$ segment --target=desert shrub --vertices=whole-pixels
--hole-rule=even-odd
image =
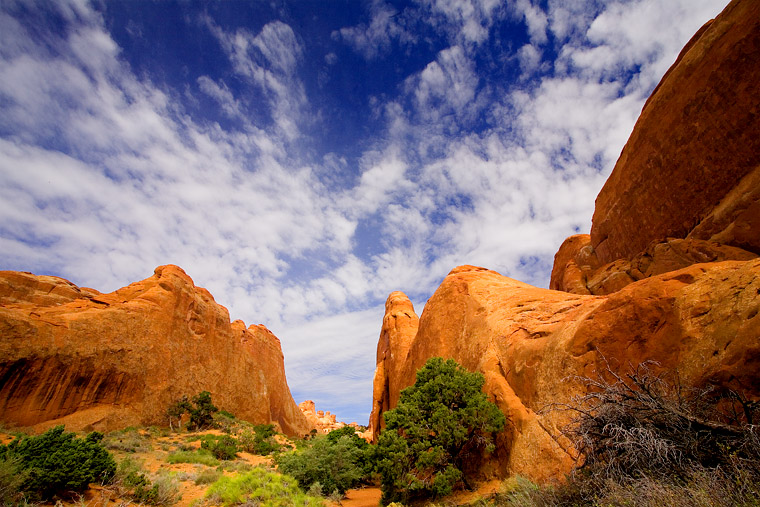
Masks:
[[[340,440],[345,437],[354,447],[358,448],[361,453],[359,456],[359,464],[363,471],[364,478],[368,478],[373,473],[375,465],[375,450],[369,443],[358,435],[353,427],[347,426],[333,431],[327,434],[327,438],[331,443],[335,444]]]
[[[736,392],[712,387],[694,388],[681,386],[676,372],[665,373],[654,371],[659,365],[651,362],[642,363],[624,375],[615,372],[605,360],[605,367],[595,378],[579,377],[587,392],[566,405],[551,407],[570,411],[576,415],[564,431],[581,453],[578,466],[561,485],[539,486],[520,479],[492,499],[494,505],[525,505],[554,506],[569,505],[692,506],[758,505],[760,490],[760,434],[756,425],[758,404]]]
[[[213,418],[213,414],[219,410],[212,402],[210,393],[207,391],[203,391],[192,398],[194,406],[190,411],[190,427],[197,430],[212,427],[214,422]]]
[[[236,419],[234,415],[224,410],[221,410],[213,416],[214,422],[214,426],[218,428],[225,433],[235,435],[237,434],[240,428],[241,422]]]
[[[163,473],[154,478],[152,482],[148,481],[145,485],[141,485],[137,486],[132,494],[132,498],[139,503],[162,506],[167,506],[175,504],[180,498],[178,481],[175,477],[168,473]]]
[[[101,444],[103,434],[92,432],[84,438],[78,438],[72,433],[66,433],[63,426],[57,426],[38,436],[28,436],[16,439],[9,444],[0,446],[0,461],[15,462],[27,474],[20,489],[46,500],[54,496],[84,491],[91,482],[102,482],[110,480],[116,471],[116,465],[111,455]]]
[[[294,478],[265,470],[257,467],[247,473],[233,477],[223,477],[210,486],[206,493],[206,499],[211,502],[227,506],[245,503],[252,505],[265,505],[269,507],[312,507],[323,506],[321,500],[304,494],[299,488],[297,482]]]
[[[190,413],[193,407],[186,395],[178,400],[170,404],[166,411],[166,415],[172,432],[175,429],[173,427],[175,420],[178,426],[178,429],[182,430],[182,416],[186,413]]]
[[[22,500],[23,496],[23,485],[27,478],[29,472],[22,468],[20,459],[15,457],[0,458],[0,505],[14,505]]]
[[[218,435],[206,435],[201,438],[201,448],[209,451],[216,459],[223,460],[231,460],[236,458],[238,450],[237,441],[232,437],[228,435],[216,436]]]
[[[214,414],[220,411],[212,402],[211,395],[208,391],[202,391],[190,400],[185,396],[169,405],[166,412],[170,426],[173,430],[173,424],[176,420],[180,429],[182,417],[187,412],[190,416],[189,425],[190,429],[199,430],[209,428],[214,426]]]
[[[211,484],[215,482],[223,476],[223,474],[221,471],[214,469],[206,469],[197,475],[195,482],[196,485],[200,485]]]
[[[757,406],[732,391],[723,391],[710,387],[697,389],[681,386],[677,378],[670,380],[661,373],[654,373],[657,363],[646,362],[622,377],[608,366],[597,378],[580,378],[588,387],[587,393],[573,401],[568,408],[577,415],[564,432],[573,442],[582,457],[582,468],[608,477],[671,476],[677,479],[684,479],[697,468],[728,469],[741,462],[756,463],[760,456],[759,434],[752,422]]]
[[[188,463],[199,464],[214,467],[219,465],[219,460],[213,456],[209,450],[205,449],[201,449],[196,451],[180,451],[172,453],[167,456],[167,462],[171,464]]]
[[[279,455],[276,460],[280,470],[294,477],[302,488],[308,490],[317,482],[325,494],[331,494],[336,490],[341,496],[349,489],[355,486],[365,477],[364,464],[366,457],[364,451],[355,444],[350,437],[343,436],[333,441],[324,436],[313,439],[312,446]]]
[[[221,463],[217,469],[232,472],[247,472],[253,469],[253,465],[247,462],[243,461],[227,461]]]
[[[118,450],[131,453],[138,452],[149,452],[152,448],[150,438],[143,435],[135,428],[128,428],[123,430],[110,432],[103,439],[103,445],[110,450]]]
[[[494,436],[505,426],[505,417],[481,390],[485,380],[482,374],[469,372],[452,360],[432,358],[417,373],[415,384],[403,390],[396,408],[385,413],[386,428],[380,435],[377,447],[377,469],[381,476],[381,488],[383,492],[383,503],[399,500],[404,501],[416,497],[439,497],[449,494],[458,483],[468,484],[463,471],[465,460],[485,451],[492,451]]]
[[[143,469],[140,462],[127,457],[119,462],[113,479],[113,484],[125,489],[131,489],[140,486],[145,486],[150,482]]]
[[[276,433],[274,425],[270,424],[261,424],[245,430],[240,434],[239,441],[242,449],[247,452],[259,455],[269,455],[279,450],[281,446],[277,442],[274,437]]]

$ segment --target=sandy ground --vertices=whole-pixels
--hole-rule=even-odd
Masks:
[[[378,507],[381,496],[380,488],[363,488],[363,489],[348,490],[345,498],[338,502],[326,502],[327,507]]]

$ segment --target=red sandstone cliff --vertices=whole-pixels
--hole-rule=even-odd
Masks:
[[[277,424],[285,433],[296,435],[308,433],[311,428],[293,400],[286,382],[280,341],[265,327],[259,324],[246,327],[242,321],[231,322],[226,308],[216,303],[208,291],[196,286],[182,269],[172,265],[156,268],[154,276],[107,294],[76,286],[60,278],[8,271],[0,272],[0,412],[3,422],[42,428],[61,423],[71,430],[90,428],[106,430],[133,425],[166,425],[164,413],[169,404],[183,395],[192,396],[203,390],[209,390],[216,405],[252,422]]]
[[[613,171],[597,198],[590,237],[569,237],[556,256],[550,288],[582,294],[608,294],[636,280],[701,262],[748,259],[760,254],[760,73],[760,3],[750,0],[734,0],[715,20],[705,25],[686,46],[647,102]]]
[[[402,388],[413,383],[416,371],[431,357],[453,358],[470,370],[483,372],[487,380],[484,389],[511,421],[499,440],[497,454],[487,470],[498,475],[518,474],[539,480],[560,476],[571,468],[572,460],[555,439],[565,415],[555,412],[539,415],[540,410],[550,404],[567,402],[583,388],[580,384],[566,380],[576,375],[592,376],[603,368],[602,355],[621,368],[654,358],[665,368],[678,370],[684,383],[699,385],[710,381],[729,385],[760,397],[760,273],[760,260],[742,262],[732,261],[696,265],[634,283],[609,296],[582,296],[533,287],[480,267],[462,266],[451,271],[425,306],[416,335],[403,362],[395,364],[394,384]],[[375,406],[385,405],[387,400],[375,399]],[[388,362],[378,364],[378,369],[388,368]]]
[[[564,242],[554,260],[550,290],[536,288],[480,267],[462,266],[452,271],[427,303],[415,334],[409,329],[396,355],[378,354],[371,424],[377,435],[384,410],[395,407],[400,389],[414,383],[415,373],[431,356],[451,357],[467,368],[485,374],[485,391],[510,420],[507,428],[499,437],[494,459],[484,462],[482,472],[499,476],[519,474],[538,481],[561,476],[573,466],[572,451],[558,435],[567,413],[540,411],[551,403],[568,403],[585,388],[572,379],[575,375],[594,376],[608,358],[613,369],[623,370],[647,360],[659,361],[661,368],[677,372],[685,385],[715,384],[739,389],[755,400],[760,398],[760,182],[760,2],[736,0],[692,39],[650,98],[610,178],[597,199],[591,235],[572,236]],[[393,349],[388,319],[395,307],[389,297],[378,350]]]

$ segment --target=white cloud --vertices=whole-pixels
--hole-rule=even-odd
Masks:
[[[367,59],[374,59],[388,52],[393,41],[397,40],[403,44],[412,42],[413,37],[397,20],[400,13],[390,5],[381,0],[374,0],[370,6],[370,19],[369,24],[362,24],[352,27],[345,27],[333,33],[333,38],[340,38],[360,53]]]
[[[73,28],[40,40],[5,11],[0,12],[0,217],[0,252],[8,266],[65,276],[80,284],[108,291],[149,276],[157,264],[178,263],[237,318],[266,324],[281,338],[292,391],[336,413],[357,403],[369,409],[375,348],[382,318],[382,302],[392,290],[403,290],[416,299],[426,299],[454,266],[466,263],[483,265],[537,285],[547,285],[552,256],[566,235],[589,229],[594,199],[621,150],[647,95],[689,37],[723,5],[705,0],[610,2],[548,1],[545,9],[526,1],[516,3],[532,42],[515,50],[524,78],[515,84],[491,82],[479,74],[478,56],[504,9],[496,1],[427,1],[414,11],[398,13],[379,1],[371,5],[369,25],[340,32],[342,38],[371,60],[398,43],[415,44],[408,27],[426,22],[444,38],[447,49],[373,104],[386,127],[368,140],[357,161],[336,152],[313,161],[295,148],[299,139],[320,136],[308,128],[317,108],[310,104],[298,73],[305,49],[291,26],[273,20],[255,34],[243,29],[228,33],[209,18],[205,22],[228,57],[235,78],[197,77],[193,83],[242,127],[234,131],[192,119],[182,101],[187,96],[134,76],[100,17],[87,3],[56,4]],[[328,175],[355,170],[355,185],[335,184]],[[252,102],[270,111],[268,121],[257,120],[249,111]],[[232,87],[233,78],[246,82],[245,94]],[[545,62],[540,57],[557,53],[557,61]]]
[[[423,116],[427,121],[438,121],[442,115],[452,112],[460,115],[467,108],[473,105],[479,79],[475,72],[474,65],[459,46],[455,46],[439,52],[436,61],[429,63],[418,77],[412,80],[418,114]]]
[[[214,23],[210,18],[206,17],[205,22],[225,50],[237,73],[261,89],[271,105],[271,118],[287,141],[292,141],[301,135],[300,129],[309,119],[304,110],[307,106],[303,84],[297,79],[295,70],[304,52],[291,27],[280,21],[274,21],[266,24],[256,36],[242,28],[233,33],[228,33]]]
[[[489,31],[494,22],[501,14],[501,3],[497,0],[418,0],[425,10],[422,15],[426,22],[442,30],[447,31],[452,42],[460,44],[482,44],[488,37]]]

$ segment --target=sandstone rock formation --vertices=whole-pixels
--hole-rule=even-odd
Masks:
[[[569,238],[557,254],[550,287],[576,293],[607,294],[643,277],[676,269],[693,263],[732,259],[741,260],[760,253],[760,96],[757,85],[760,77],[760,3],[749,0],[734,0],[715,20],[706,24],[688,43],[647,102],[613,171],[597,198],[590,239]],[[685,240],[674,245],[672,239]]]
[[[462,266],[451,271],[427,303],[405,360],[377,365],[379,370],[398,372],[392,375],[393,384],[402,388],[413,383],[416,371],[431,357],[453,358],[470,370],[482,372],[486,378],[485,391],[510,420],[508,428],[499,438],[494,459],[486,463],[485,473],[501,476],[518,474],[538,481],[561,477],[573,465],[573,453],[558,436],[568,414],[563,412],[540,413],[552,403],[567,403],[584,388],[573,376],[593,376],[604,367],[604,357],[620,370],[647,360],[657,360],[663,369],[677,369],[683,382],[701,386],[709,382],[733,387],[760,398],[760,259],[749,261],[730,261],[692,265],[684,269],[644,279],[607,296],[585,296],[537,288],[479,267]]]
[[[383,411],[393,408],[398,401],[400,390],[408,384],[402,384],[400,372],[403,367],[409,348],[417,333],[419,324],[419,319],[413,308],[413,304],[403,292],[397,291],[390,294],[386,301],[382,327],[377,349],[376,362],[376,368],[373,381],[373,405],[369,422],[369,431],[375,436],[386,424],[381,416]]]
[[[257,423],[275,423],[283,432],[293,435],[307,434],[311,428],[291,397],[285,377],[280,341],[263,325],[246,326],[240,319],[231,323],[227,309],[217,303],[208,291],[196,286],[182,269],[171,265],[157,268],[152,277],[107,294],[79,287],[60,278],[5,271],[0,273],[0,412],[3,422],[40,429],[63,423],[71,430],[92,428],[104,431],[132,425],[166,425],[165,411],[169,404],[184,395],[192,396],[203,390],[211,392],[214,404],[242,418]]]
[[[311,400],[307,400],[297,405],[306,418],[312,428],[316,429],[317,433],[326,434],[333,430],[340,429],[347,426],[353,427],[357,432],[360,429],[358,423],[354,422],[348,424],[337,420],[337,416],[329,411],[316,410],[315,402]]]
[[[485,391],[509,418],[508,428],[499,437],[493,458],[480,463],[482,473],[502,477],[516,473],[538,481],[562,477],[572,466],[577,455],[559,435],[568,413],[542,410],[554,403],[568,403],[586,388],[577,376],[593,377],[608,366],[621,372],[644,361],[655,360],[663,370],[678,373],[683,384],[733,387],[755,400],[760,399],[760,136],[760,5],[754,0],[735,0],[691,40],[650,98],[613,172],[597,199],[591,234],[568,237],[557,253],[550,286],[553,290],[539,289],[479,267],[461,266],[448,275],[426,305],[415,334],[411,324],[399,332],[391,325],[399,295],[389,297],[379,343],[371,423],[375,437],[381,428],[383,412],[395,406],[400,390],[414,382],[416,371],[431,357],[453,358],[468,369],[485,374]],[[401,336],[394,348],[393,336]]]

